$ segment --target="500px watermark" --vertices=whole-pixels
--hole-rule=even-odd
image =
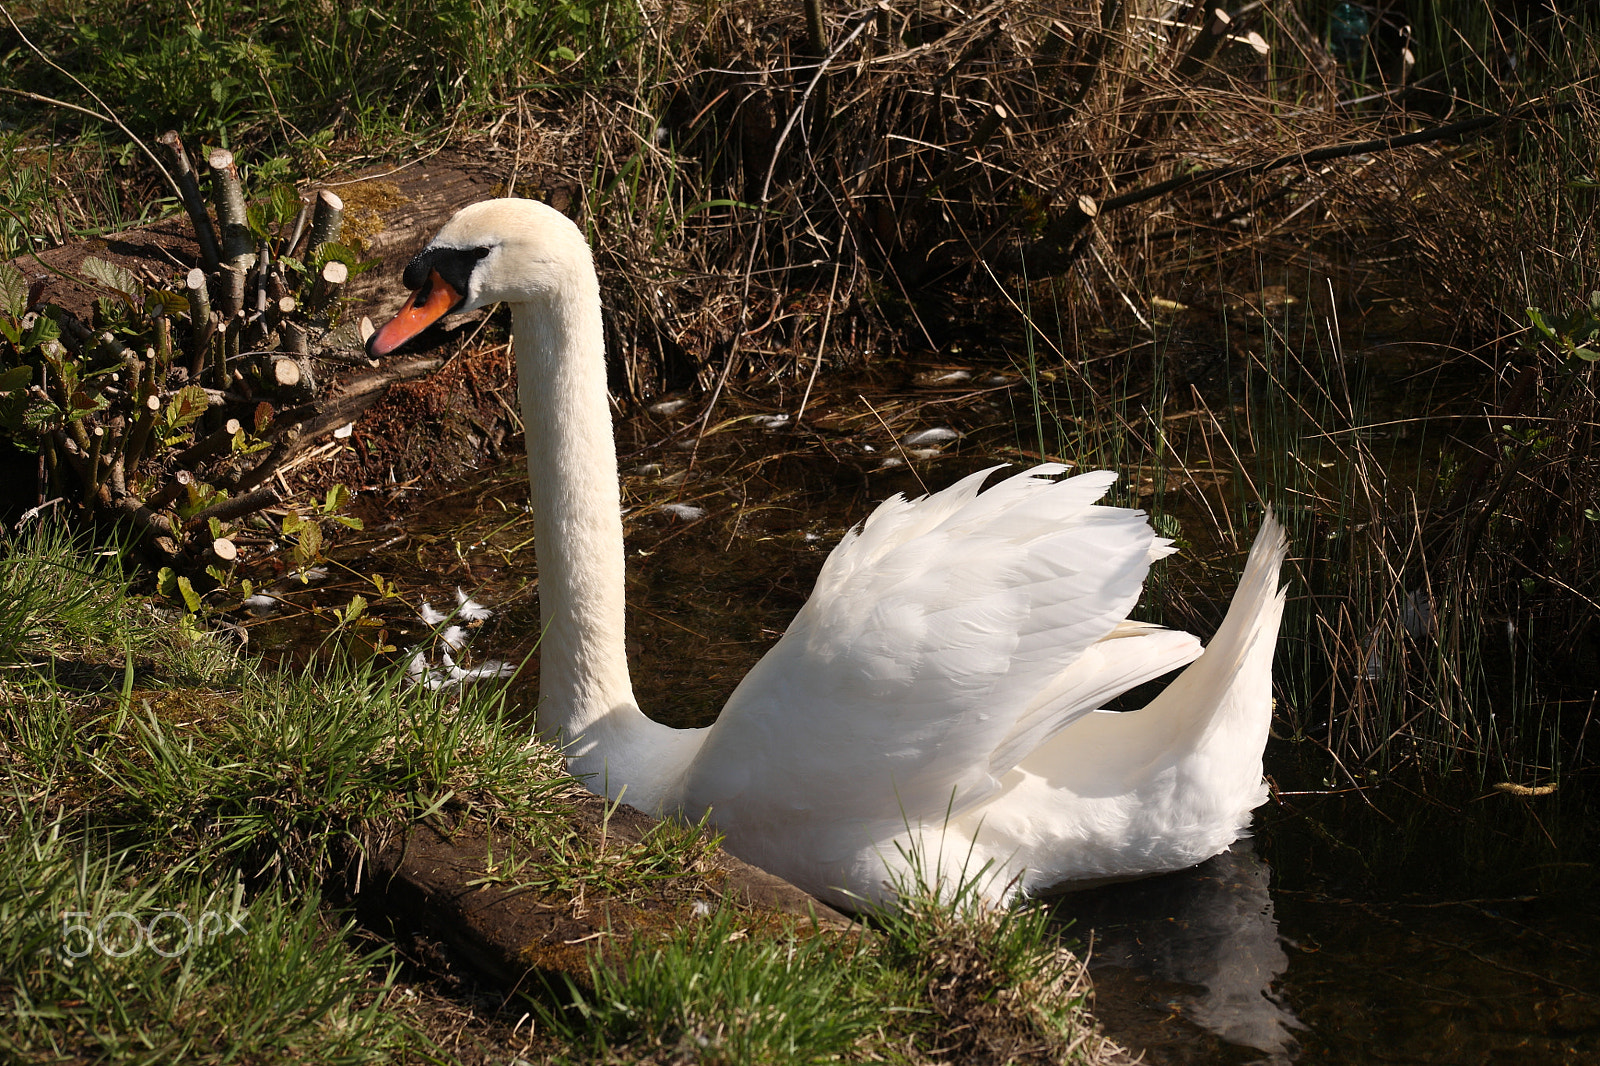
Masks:
[[[164,957],[176,957],[211,940],[245,930],[241,920],[248,915],[205,911],[194,921],[179,911],[164,910],[154,914],[147,922],[141,922],[136,915],[125,911],[112,911],[95,920],[92,912],[62,912],[62,938],[64,954],[73,958],[81,958],[96,950],[113,957],[125,957],[144,947]]]

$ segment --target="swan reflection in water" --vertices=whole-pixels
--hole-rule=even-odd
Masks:
[[[1090,963],[1092,972],[1115,968],[1160,981],[1192,986],[1169,997],[1160,1005],[1227,1043],[1267,1053],[1255,1062],[1277,1066],[1294,1062],[1299,1047],[1294,1032],[1305,1027],[1271,988],[1288,967],[1269,892],[1270,867],[1256,855],[1252,840],[1245,839],[1208,861],[1186,871],[1064,895],[1051,902],[1060,919],[1075,921],[1070,933],[1092,948]]]

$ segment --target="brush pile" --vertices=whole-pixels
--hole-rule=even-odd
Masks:
[[[324,189],[308,202],[287,185],[248,205],[232,154],[221,148],[208,157],[215,222],[200,194],[196,174],[175,131],[160,138],[192,224],[201,263],[172,281],[92,256],[81,262],[82,280],[98,292],[88,322],[58,306],[39,304],[44,281],[32,283],[15,265],[0,263],[0,432],[39,459],[41,482],[70,493],[91,514],[132,524],[146,550],[162,563],[194,568],[231,565],[238,553],[232,534],[238,523],[281,501],[271,481],[288,455],[303,443],[305,424],[326,413],[325,390],[313,362],[361,363],[359,329],[344,313],[339,294],[352,274],[368,267],[339,239],[344,207],[338,196]]]

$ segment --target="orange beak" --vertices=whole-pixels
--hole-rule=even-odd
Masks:
[[[435,271],[430,271],[428,281],[418,289],[403,309],[391,320],[375,332],[367,343],[368,354],[373,357],[385,356],[443,317],[462,301],[462,296]]]

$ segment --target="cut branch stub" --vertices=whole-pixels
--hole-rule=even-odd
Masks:
[[[1065,250],[1075,243],[1083,231],[1100,214],[1100,206],[1093,197],[1085,194],[1076,197],[1057,221],[1047,229],[1046,241],[1054,247]]]
[[[291,388],[299,385],[302,379],[301,369],[294,358],[280,357],[272,359],[272,379],[278,388]]]
[[[288,239],[281,248],[281,254],[292,256],[304,233],[309,216],[310,206],[306,201],[302,200]]]
[[[338,241],[342,230],[344,204],[341,198],[331,191],[324,189],[317,194],[308,245],[307,260],[313,259],[324,244]]]
[[[293,321],[284,321],[282,332],[282,347],[284,352],[303,357],[309,355],[309,337],[304,327]]]
[[[238,550],[235,544],[229,539],[225,537],[211,539],[204,556],[204,561],[214,565],[229,566],[237,560]]]
[[[191,377],[197,379],[203,371],[214,328],[206,273],[199,268],[189,270],[185,283],[185,288],[190,307],[191,338],[190,343]]]
[[[217,429],[178,455],[174,460],[178,466],[191,470],[204,460],[229,449],[242,428],[240,421],[234,418],[229,418]]]
[[[158,140],[166,147],[174,165],[173,169],[185,209],[193,225],[203,264],[207,271],[215,270],[220,262],[218,241],[199,189],[194,172],[177,131],[167,131]]]
[[[1222,9],[1216,8],[1209,11],[1204,26],[1175,70],[1175,76],[1181,82],[1193,81],[1202,71],[1205,65],[1225,37],[1232,23],[1231,17]]]
[[[142,408],[129,436],[125,453],[125,461],[127,468],[136,471],[138,463],[142,460],[156,420],[161,408],[161,401],[159,396],[152,393],[144,398],[141,404]]]
[[[233,155],[227,149],[212,150],[208,158],[213,178],[213,198],[221,231],[221,252],[223,260],[235,269],[242,271],[248,268],[254,253],[254,243],[248,227],[246,204]]]
[[[268,290],[271,263],[269,242],[261,241],[258,247],[256,255],[255,284],[253,303],[253,310],[258,313],[265,312],[268,308],[270,298]]]
[[[325,264],[315,282],[307,306],[309,313],[320,314],[326,311],[339,294],[349,276],[349,269],[343,262],[332,260]]]
[[[174,472],[169,482],[146,499],[146,506],[152,510],[158,510],[171,504],[192,485],[196,483],[195,475],[186,470],[181,469]]]
[[[225,319],[231,319],[243,311],[245,305],[246,273],[244,269],[229,266],[223,268],[220,275],[221,279],[219,309]]]

